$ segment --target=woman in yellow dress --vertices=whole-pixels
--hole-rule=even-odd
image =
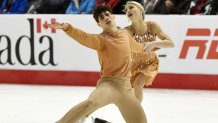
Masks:
[[[139,3],[134,1],[129,1],[125,6],[125,13],[128,18],[131,22],[131,25],[125,28],[132,36],[137,42],[145,45],[145,53],[136,53],[132,52],[132,66],[131,70],[132,74],[131,80],[132,86],[134,89],[135,96],[136,96],[139,102],[142,102],[143,96],[143,89],[145,85],[147,86],[151,85],[159,70],[159,60],[155,52],[157,50],[161,48],[170,48],[174,47],[174,44],[168,35],[164,32],[162,30],[158,24],[152,21],[145,21],[145,15],[143,6]],[[161,40],[157,42],[156,38],[157,37]]]

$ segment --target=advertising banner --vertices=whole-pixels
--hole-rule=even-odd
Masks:
[[[100,67],[96,51],[83,46],[68,36],[62,31],[48,28],[48,24],[59,22],[62,23],[68,23],[88,33],[97,34],[101,33],[102,29],[97,24],[91,15],[0,15],[0,83],[13,83],[36,84],[52,84],[75,85],[94,85],[99,77],[99,73]],[[160,60],[160,72],[156,78],[152,87],[169,88],[218,89],[218,35],[218,16],[196,16],[174,15],[150,15],[146,17],[146,21],[155,21],[160,26],[163,31],[169,35],[175,44],[175,48],[161,49],[156,52]],[[131,24],[125,16],[126,15],[116,15],[116,24],[122,28]]]

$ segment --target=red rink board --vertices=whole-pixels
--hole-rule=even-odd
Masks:
[[[29,70],[0,70],[0,83],[21,84],[33,84],[54,85],[63,85],[84,86],[95,86],[97,81],[100,77],[98,72],[91,72],[69,71],[49,71]],[[184,74],[164,73],[159,73],[155,79],[153,85],[148,88],[158,88],[179,89],[194,89],[213,90],[218,90],[218,75],[214,75],[192,74]]]

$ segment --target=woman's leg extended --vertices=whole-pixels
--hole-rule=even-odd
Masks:
[[[146,79],[145,78],[146,76],[141,73],[140,74],[139,73],[133,83],[134,92],[136,97],[140,103],[142,102],[143,98],[143,90],[144,86],[146,83]]]

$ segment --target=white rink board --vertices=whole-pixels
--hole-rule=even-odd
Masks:
[[[81,45],[74,41],[69,37],[65,35],[63,31],[56,31],[56,33],[51,33],[51,29],[46,29],[43,25],[46,21],[51,24],[51,19],[54,19],[58,22],[67,22],[89,33],[100,33],[101,29],[97,25],[91,15],[0,15],[0,36],[2,37],[0,41],[0,56],[1,62],[6,63],[0,65],[0,69],[14,69],[37,70],[52,70],[75,71],[99,71],[99,65],[96,52]],[[157,52],[158,55],[165,55],[168,57],[160,57],[161,62],[160,73],[174,73],[197,74],[218,74],[218,70],[217,59],[206,59],[212,42],[218,39],[218,36],[214,36],[215,31],[218,27],[218,16],[175,16],[172,15],[168,16],[155,16],[146,16],[146,20],[151,20],[157,22],[167,34],[171,37],[175,44],[175,48],[171,49],[162,49]],[[202,59],[196,59],[198,48],[196,47],[191,47],[188,51],[186,58],[184,59],[179,58],[185,40],[205,40],[209,41],[205,45],[206,49]],[[210,30],[210,36],[186,36],[187,30],[191,28],[197,29],[202,28]],[[116,15],[116,19],[117,25],[124,27],[130,24],[124,15]],[[40,62],[40,53],[42,53],[41,61],[45,63],[52,59],[55,65],[50,64],[42,65]],[[41,20],[41,32],[37,34],[37,19]],[[34,65],[29,64],[30,54],[34,51],[33,55],[30,56],[34,58]],[[22,62],[26,63],[28,65],[22,65],[17,58],[18,50]],[[10,58],[14,65],[8,63],[8,54],[9,49],[11,56]],[[49,44],[48,38],[44,38],[42,42],[38,41],[44,36],[50,37],[51,41],[51,44]],[[21,39],[19,46],[18,44],[18,39],[22,36],[28,36]],[[10,38],[10,47],[7,39],[5,38],[6,36]],[[31,50],[30,44],[33,44],[34,49]],[[27,37],[32,38],[31,42]],[[32,28],[31,27],[30,21],[32,21]],[[31,36],[31,28],[33,32]]]

